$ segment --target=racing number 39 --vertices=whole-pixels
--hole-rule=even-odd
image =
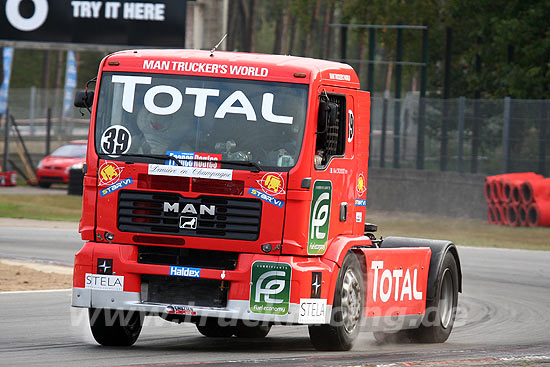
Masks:
[[[129,149],[131,145],[131,136],[128,130],[123,126],[119,125],[115,125],[110,127],[102,134],[101,141],[101,147],[103,152],[107,154],[122,154],[126,153]]]
[[[314,184],[310,212],[310,216],[308,240],[308,255],[321,255],[325,253],[327,246],[330,218],[332,185],[331,181],[316,181]]]

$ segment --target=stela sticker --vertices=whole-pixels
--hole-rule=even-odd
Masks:
[[[85,273],[85,288],[88,289],[98,290],[117,291],[123,291],[124,283],[124,277],[122,276]]]
[[[113,125],[106,129],[102,135],[100,144],[103,152],[110,155],[118,155],[126,153],[130,148],[132,139],[129,130],[125,127],[121,125]]]
[[[201,269],[199,268],[184,267],[174,266],[170,266],[169,273],[170,276],[178,276],[185,277],[200,278]]]
[[[284,201],[281,200],[267,194],[259,190],[252,188],[250,188],[248,192],[250,194],[268,203],[276,206],[280,208],[284,207]]]
[[[275,172],[267,173],[262,177],[262,179],[257,181],[261,188],[264,192],[270,195],[276,196],[285,193],[284,186],[284,180],[283,176],[279,173]]]
[[[223,180],[232,180],[232,176],[233,170],[222,169],[200,168],[195,167],[173,166],[166,165],[150,164],[148,167],[148,174],[151,175],[174,176],[184,177],[201,178]]]
[[[251,271],[250,306],[250,310],[255,313],[267,314],[284,315],[288,313],[289,308],[291,281],[291,273],[292,269],[290,265],[286,263],[282,263],[262,261],[257,261],[253,263]]]
[[[298,322],[302,324],[313,324],[324,323],[326,317],[327,299],[322,299],[312,298],[308,299],[300,298],[300,304]]]
[[[222,159],[222,154],[217,154],[199,153],[193,152],[171,151],[167,151],[166,154],[175,158],[185,167],[207,168],[211,169],[215,169],[220,168],[220,164],[216,162]],[[172,160],[166,160],[165,165],[176,166],[178,165]]]
[[[109,194],[125,187],[133,183],[133,179],[131,177],[129,178],[123,179],[120,181],[104,189],[100,189],[100,196],[103,197]]]
[[[100,167],[98,171],[99,181],[100,186],[110,185],[115,183],[119,181],[123,168],[119,167],[116,163],[112,162],[104,162]]]
[[[366,189],[366,184],[365,179],[363,173],[360,173],[358,178],[357,181],[356,191],[358,195],[358,196],[362,196],[365,193]]]

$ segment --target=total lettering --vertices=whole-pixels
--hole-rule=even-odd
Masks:
[[[157,85],[148,89],[144,96],[143,105],[149,112],[158,115],[170,115],[179,111],[183,103],[183,96],[182,91],[172,86],[166,85]],[[248,121],[257,121],[257,114],[248,97],[241,90],[236,90],[221,102],[214,115],[215,119],[224,119],[227,114],[240,114],[245,115]],[[148,85],[152,84],[152,77],[119,75],[113,75],[112,82],[123,84],[122,103],[122,108],[129,113],[133,113],[135,100],[135,92],[137,84]],[[186,87],[184,93],[187,96],[194,96],[195,100],[194,109],[194,116],[199,117],[204,117],[206,113],[207,103],[208,99],[218,97],[220,93],[220,89],[195,88]],[[269,122],[283,124],[293,124],[293,116],[275,115],[273,112],[274,94],[270,93],[264,93],[262,98],[261,113],[263,119]],[[172,99],[171,104],[167,106],[158,106],[155,102],[155,97],[159,94],[169,94]]]
[[[423,292],[418,291],[417,284],[417,274],[418,270],[414,269],[412,278],[412,282],[410,269],[393,269],[395,270],[384,269],[384,261],[372,261],[371,267],[374,271],[373,283],[373,300],[377,302],[378,294],[381,302],[387,302],[393,294],[394,301],[413,300],[423,300]]]

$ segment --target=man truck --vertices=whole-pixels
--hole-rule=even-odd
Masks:
[[[376,225],[366,223],[370,117],[370,94],[361,90],[357,74],[347,64],[289,56],[191,50],[132,50],[113,53],[101,61],[94,90],[78,93],[74,105],[91,111],[83,192],[83,214],[78,228],[85,243],[75,257],[72,306],[89,309],[91,331],[98,344],[127,347],[137,341],[145,316],[159,316],[171,322],[193,322],[205,337],[266,337],[272,325],[307,325],[312,345],[319,350],[350,350],[360,330],[371,330],[378,341],[402,336],[414,342],[445,342],[453,328],[462,275],[457,249],[452,242],[397,237],[375,238]]]

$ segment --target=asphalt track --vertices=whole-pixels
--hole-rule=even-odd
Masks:
[[[59,366],[126,366],[130,365],[169,366],[191,365],[210,366],[228,365],[233,366],[408,366],[413,365],[430,366],[541,365],[550,366],[550,252],[545,252],[459,247],[464,276],[464,293],[460,294],[458,318],[450,338],[446,343],[435,345],[405,344],[377,345],[370,332],[363,332],[352,351],[341,353],[321,353],[314,350],[309,341],[306,327],[275,326],[268,337],[260,340],[231,339],[210,339],[202,337],[191,324],[176,325],[154,317],[146,318],[146,324],[139,340],[133,347],[123,349],[100,347],[93,340],[89,331],[85,311],[70,308],[70,291],[11,293],[0,293],[0,366],[52,365]],[[66,263],[81,245],[78,235],[67,230],[0,227],[0,256],[23,259],[30,258]]]

